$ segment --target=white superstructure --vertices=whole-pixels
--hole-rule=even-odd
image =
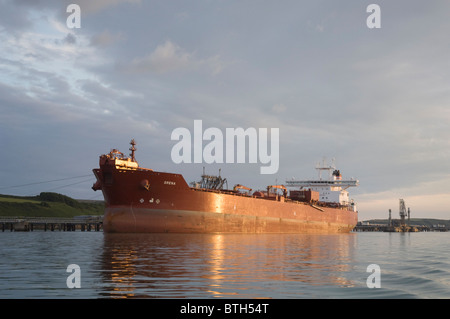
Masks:
[[[324,162],[323,165],[318,164],[316,168],[319,172],[319,180],[289,180],[285,182],[288,187],[300,187],[300,190],[309,189],[313,191],[319,192],[319,202],[340,204],[342,206],[347,206],[356,211],[356,206],[353,201],[349,199],[349,194],[347,190],[350,187],[355,187],[359,185],[359,181],[355,179],[343,180],[340,171],[333,165],[326,165]],[[328,171],[328,179],[322,179],[322,171]]]

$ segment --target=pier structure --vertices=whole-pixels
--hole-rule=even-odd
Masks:
[[[389,209],[389,215],[388,219],[387,224],[382,223],[376,224],[371,224],[362,222],[358,222],[353,231],[360,232],[370,231],[391,232],[412,232],[441,231],[439,232],[449,231],[449,228],[444,225],[435,225],[431,226],[421,225],[411,225],[410,214],[410,210],[409,206],[406,210],[405,200],[401,199],[399,201],[399,215],[400,219],[392,219],[391,213],[391,209]]]
[[[0,217],[0,227],[2,232],[7,231],[33,231],[37,230],[50,231],[78,231],[76,230],[85,231],[102,231],[102,216],[88,216],[90,217],[69,218],[47,217]]]
[[[403,199],[399,199],[399,212],[400,220],[392,220],[391,217],[391,209],[389,209],[389,227],[388,227],[383,231],[392,232],[411,232],[424,231],[424,230],[423,226],[420,230],[417,226],[411,226],[410,221],[410,207],[406,208],[405,202]],[[406,218],[407,216],[407,220],[406,222]]]
[[[395,226],[389,226],[389,224],[370,224],[358,223],[356,227],[355,226],[354,231],[359,232],[405,232],[402,228]],[[428,226],[423,225],[419,226],[414,226],[408,229],[408,232],[417,232],[438,231],[448,231],[448,229],[443,227],[441,228],[430,227]]]

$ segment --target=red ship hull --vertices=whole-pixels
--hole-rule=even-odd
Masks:
[[[319,207],[310,203],[294,201],[283,196],[257,197],[226,190],[215,190],[190,187],[181,175],[154,171],[142,168],[120,168],[107,154],[100,157],[100,168],[93,170],[97,180],[93,188],[103,192],[106,207],[104,215],[103,228],[104,232],[149,232],[156,233],[173,232],[196,233],[230,232],[247,233],[329,233],[350,232],[357,223],[357,212],[343,208]]]
[[[123,206],[106,207],[103,224],[104,232],[130,232],[153,233],[173,232],[192,233],[213,233],[217,232],[252,233],[336,233],[349,232],[355,227],[356,213],[346,212],[336,216],[336,211],[324,212],[301,212],[307,218],[272,217],[252,215],[220,213],[196,211],[158,209],[144,208],[135,208]],[[322,216],[316,216],[312,214],[319,214]]]

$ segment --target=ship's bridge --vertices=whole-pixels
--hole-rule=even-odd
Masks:
[[[294,179],[286,181],[286,186],[291,187],[298,187],[301,189],[308,189],[319,192],[320,201],[331,203],[338,203],[342,205],[350,205],[351,203],[347,189],[350,187],[354,187],[359,186],[359,182],[357,179],[343,180],[340,171],[333,165],[328,166],[324,164],[325,165],[317,165],[316,169],[319,171],[319,179],[315,180],[296,180]],[[321,177],[322,171],[329,171],[329,178],[325,180]]]

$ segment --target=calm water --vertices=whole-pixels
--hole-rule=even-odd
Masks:
[[[450,298],[450,264],[448,244],[450,239],[450,233],[356,233],[332,235],[265,234],[261,235],[233,234],[105,234],[101,232],[50,232],[38,231],[21,233],[5,231],[0,233],[0,298],[84,298],[287,298]],[[381,288],[367,288],[366,280],[371,275],[366,268],[371,264],[378,264],[381,270]],[[69,264],[77,264],[81,268],[80,289],[67,287],[66,278],[72,274],[66,271]]]

